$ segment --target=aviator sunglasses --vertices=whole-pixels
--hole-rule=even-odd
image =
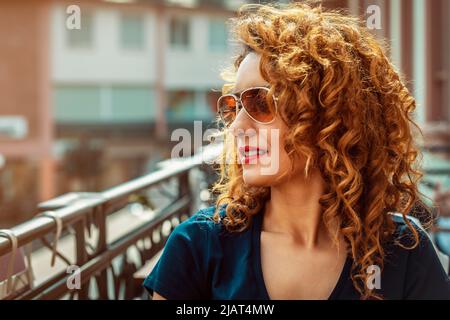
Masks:
[[[274,121],[277,111],[277,98],[273,96],[269,99],[268,94],[270,89],[267,87],[252,87],[244,90],[239,94],[239,98],[236,94],[228,94],[220,96],[217,102],[217,110],[220,117],[226,127],[229,127],[235,119],[242,107],[245,111],[251,119],[258,123],[265,124],[269,124]]]

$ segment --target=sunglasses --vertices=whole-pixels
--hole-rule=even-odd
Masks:
[[[220,117],[225,126],[229,127],[236,118],[241,108],[245,110],[249,117],[257,123],[266,124],[273,122],[277,113],[277,98],[273,96],[269,99],[268,94],[270,89],[267,87],[253,87],[244,90],[239,95],[239,97],[234,94],[229,94],[219,97],[217,104],[217,110]]]

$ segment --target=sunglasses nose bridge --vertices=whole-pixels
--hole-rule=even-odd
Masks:
[[[248,128],[251,127],[251,123],[253,118],[250,116],[240,100],[236,99],[236,110],[235,117],[233,121],[229,126],[230,131],[231,131],[236,138],[240,135],[236,133],[239,132],[244,131]]]
[[[237,97],[236,100],[236,114],[240,113],[239,112],[243,107],[243,105],[240,97]]]

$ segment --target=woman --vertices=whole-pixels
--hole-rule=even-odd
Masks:
[[[246,49],[235,61],[234,78],[223,89],[228,92],[218,100],[219,117],[224,126],[225,145],[221,168],[221,177],[214,189],[219,193],[216,206],[202,210],[175,228],[168,240],[161,258],[143,284],[156,299],[450,299],[448,278],[427,235],[405,215],[425,210],[416,187],[421,174],[414,165],[418,152],[414,145],[412,113],[415,107],[414,100],[388,60],[381,46],[357,19],[305,4],[293,4],[288,6],[246,5],[231,22],[234,33]]]

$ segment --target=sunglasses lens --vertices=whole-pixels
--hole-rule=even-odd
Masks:
[[[242,93],[241,100],[243,106],[250,116],[254,118],[254,119],[263,123],[269,122],[273,120],[275,116],[275,105],[274,101],[272,97],[268,97],[268,89],[256,88],[254,89],[250,89]]]
[[[263,88],[252,88],[242,92],[241,97],[241,105],[253,119],[262,123],[266,123],[270,122],[275,118],[276,110],[276,106],[273,97],[269,97],[268,94],[269,89]],[[218,112],[224,124],[228,127],[235,119],[237,114],[236,110],[238,102],[236,98],[232,95],[227,95],[219,98],[218,103]]]
[[[236,112],[237,102],[234,96],[223,96],[219,98],[218,103],[218,108],[219,114],[222,120],[226,126],[230,125],[234,120],[236,116]]]

